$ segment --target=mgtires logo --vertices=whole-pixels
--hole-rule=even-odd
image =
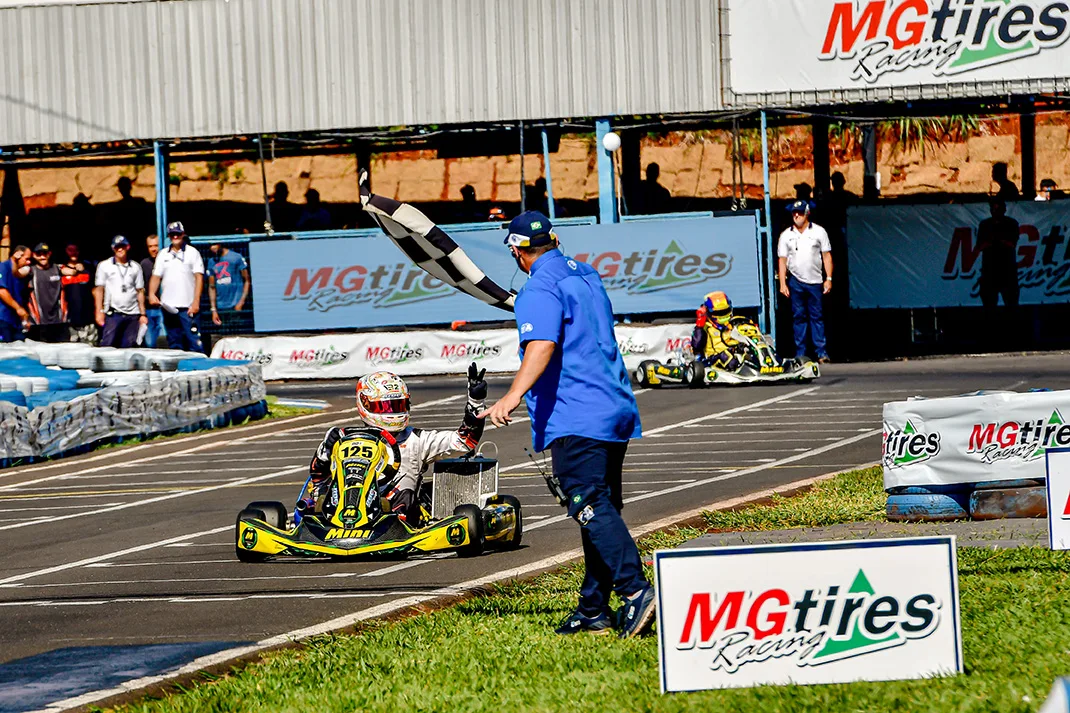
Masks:
[[[630,337],[626,337],[618,341],[618,346],[622,356],[627,356],[635,354],[646,354],[650,349],[650,345],[634,339]]]
[[[926,434],[920,433],[909,419],[901,430],[891,429],[886,425],[883,440],[883,451],[882,462],[885,468],[899,468],[926,461],[940,452],[940,434],[936,433]]]
[[[366,353],[366,359],[371,365],[376,366],[383,364],[398,364],[421,359],[425,353],[423,348],[410,348],[407,343],[403,346],[399,347],[389,347],[385,346],[373,347],[368,347]]]
[[[263,352],[262,349],[255,353],[238,350],[225,350],[221,352],[220,357],[225,360],[239,360],[248,361],[265,366],[271,363],[273,359],[273,355]]]
[[[293,350],[289,360],[289,364],[301,367],[326,367],[345,362],[349,357],[349,353],[335,350],[332,346],[323,349],[307,350]]]
[[[1064,2],[993,0],[855,0],[834,3],[818,58],[825,61],[848,60],[851,64],[851,79],[874,83],[885,74],[929,66],[934,76],[956,75],[1038,54],[1062,45],[1067,40],[1070,6]]]
[[[623,290],[630,294],[642,294],[687,286],[727,275],[732,269],[732,257],[725,253],[714,253],[700,254],[687,252],[676,240],[672,240],[663,250],[651,250],[645,253],[637,251],[627,255],[611,251],[597,254],[581,253],[574,258],[587,263],[599,273],[607,290]]]
[[[978,454],[982,463],[993,463],[1006,460],[1032,461],[1043,457],[1049,447],[1070,447],[1070,424],[1065,423],[1059,411],[1056,409],[1045,419],[999,422],[974,425],[969,438],[968,453]]]
[[[498,357],[502,350],[500,346],[494,345],[488,345],[484,341],[459,344],[451,344],[443,346],[440,357],[451,363],[459,361],[473,360],[477,361],[485,359]]]
[[[942,603],[934,594],[921,592],[907,598],[878,594],[861,568],[848,587],[845,582],[792,594],[783,589],[768,589],[764,591],[729,591],[719,595],[701,592],[693,593],[682,630],[670,633],[678,650],[707,649],[711,652],[710,668],[734,674],[746,665],[776,659],[789,659],[799,666],[818,666],[885,650],[931,635],[939,625]]]
[[[292,268],[282,299],[289,301],[306,301],[308,311],[327,312],[335,308],[369,304],[376,308],[399,306],[442,297],[450,293],[450,288],[437,279],[414,266],[399,263],[394,265],[379,265],[372,269],[363,265],[352,265],[340,268],[326,266],[313,269],[303,268]]]

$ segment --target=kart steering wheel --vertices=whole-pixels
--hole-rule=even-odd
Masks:
[[[400,470],[401,460],[400,448],[395,437],[387,431],[383,430],[379,432],[381,438],[391,449],[391,463],[385,464],[383,474],[386,478],[392,478],[397,475],[398,471]]]

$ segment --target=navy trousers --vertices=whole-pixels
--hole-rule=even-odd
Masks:
[[[628,444],[607,442],[576,436],[555,438],[550,447],[553,469],[569,499],[568,514],[580,524],[586,571],[580,594],[579,611],[588,617],[609,611],[609,595],[614,590],[622,596],[632,595],[647,585],[639,552],[620,514],[622,509],[622,467]]]
[[[808,335],[812,340],[816,358],[828,357],[823,318],[823,299],[822,284],[807,284],[789,274],[787,279],[790,295],[793,319],[794,337],[797,358],[802,359],[807,355],[807,347]]]
[[[163,319],[169,348],[195,352],[204,352],[196,317],[190,317],[185,309],[180,309],[175,315],[164,310]]]

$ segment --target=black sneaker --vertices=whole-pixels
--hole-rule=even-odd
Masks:
[[[623,639],[640,636],[647,631],[653,623],[656,611],[656,601],[654,587],[648,584],[640,594],[630,599],[625,600],[624,604],[619,613],[619,637]]]
[[[586,632],[597,634],[604,634],[611,633],[613,629],[613,622],[607,614],[601,613],[593,617],[586,616],[577,610],[567,617],[554,632],[565,635]]]

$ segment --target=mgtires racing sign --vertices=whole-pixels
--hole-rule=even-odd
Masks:
[[[917,678],[954,674],[963,670],[959,623],[956,557],[953,537],[904,540],[887,540],[659,551],[655,555],[659,648],[662,692],[668,692],[765,685],[809,684]]]
[[[817,90],[843,90],[865,87],[902,87],[960,82],[1007,81],[1070,76],[1070,53],[1064,45],[1070,34],[1070,5],[1058,0],[789,0],[729,0],[731,91],[740,94]],[[790,43],[776,40],[791,36]]]
[[[1070,425],[1062,414],[1070,414],[1070,390],[1019,394],[1008,392],[983,393],[978,395],[888,403],[883,408],[884,431],[882,460],[885,488],[1045,478],[1045,455],[1049,450],[1070,447]]]

